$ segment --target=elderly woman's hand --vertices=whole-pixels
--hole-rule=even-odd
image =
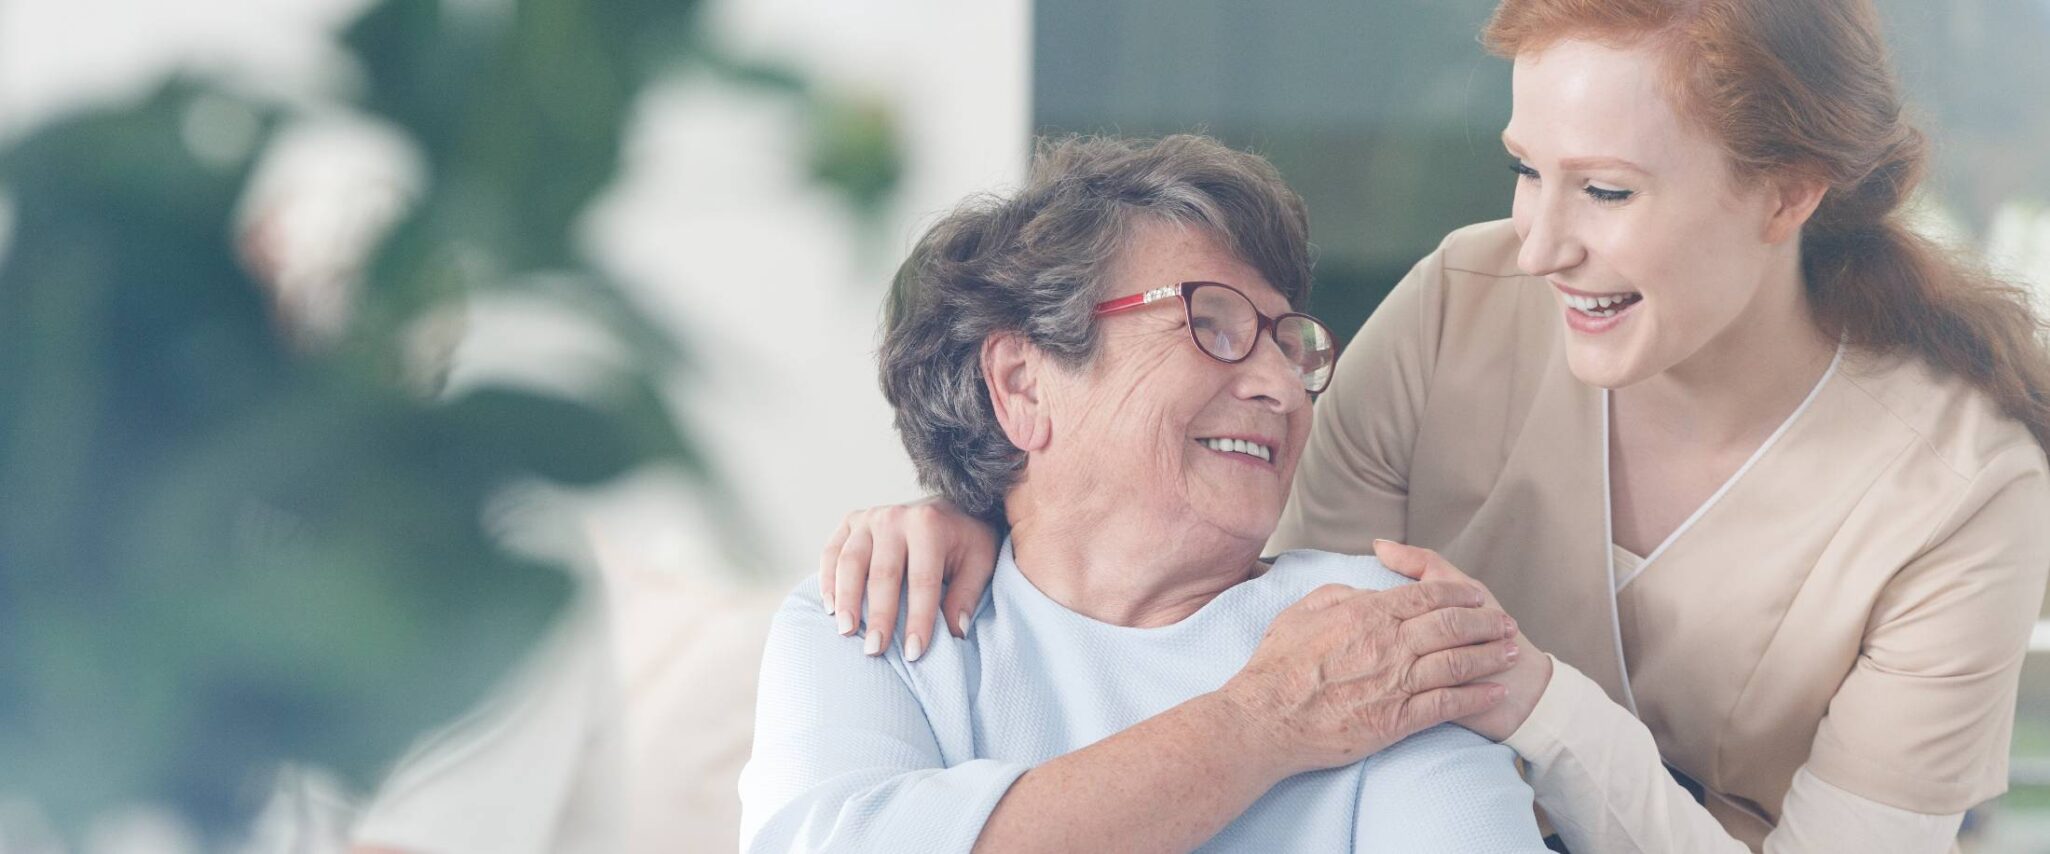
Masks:
[[[1485,713],[1504,699],[1503,686],[1475,680],[1508,670],[1518,658],[1513,620],[1497,608],[1484,605],[1485,592],[1475,584],[1432,580],[1381,591],[1326,584],[1277,616],[1248,664],[1219,690],[1266,749],[1261,752],[1288,774],[1344,765],[1361,759],[1429,726]]]
[[[1551,659],[1518,632],[1513,640],[1522,651],[1513,667],[1491,679],[1507,690],[1505,701],[1482,712],[1459,717],[1455,722],[1495,741],[1504,741],[1523,724],[1548,686],[1552,673]],[[1435,582],[1466,584],[1482,591],[1488,608],[1500,609],[1499,601],[1484,586],[1468,577],[1435,551],[1378,539],[1375,543],[1376,555],[1390,569],[1424,583]]]
[[[950,631],[959,638],[966,632],[967,621],[993,576],[998,546],[997,535],[987,524],[963,512],[943,498],[928,498],[914,503],[882,506],[850,512],[827,543],[821,556],[819,582],[826,608],[837,616],[840,634],[851,634],[860,620],[860,608],[866,596],[867,652],[873,656],[888,646],[896,626],[903,586],[909,583],[906,658],[914,661],[929,646],[937,614],[944,613]]]

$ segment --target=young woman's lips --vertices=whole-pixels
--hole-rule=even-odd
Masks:
[[[1643,302],[1641,294],[1632,293],[1614,294],[1599,294],[1575,290],[1554,284],[1554,288],[1561,294],[1566,324],[1573,330],[1582,334],[1595,335],[1610,331],[1627,320]],[[1611,300],[1605,306],[1601,303],[1605,300]]]

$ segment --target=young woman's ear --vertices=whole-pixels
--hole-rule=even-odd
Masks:
[[[1043,393],[1042,379],[1046,364],[1043,354],[1018,332],[1000,332],[988,336],[984,341],[980,356],[982,372],[996,417],[1011,442],[1020,449],[1029,453],[1045,449],[1051,438],[1051,422]]]
[[[1777,190],[1774,196],[1775,206],[1767,223],[1766,242],[1776,244],[1799,238],[1802,228],[1812,216],[1827,192],[1827,184],[1819,180],[1803,178],[1789,178],[1777,183]]]

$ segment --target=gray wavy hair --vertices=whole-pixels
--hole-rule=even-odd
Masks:
[[[1299,311],[1309,296],[1312,262],[1305,205],[1268,161],[1203,136],[1175,135],[1152,141],[1107,137],[1066,137],[1039,142],[1025,186],[1009,196],[983,194],[966,200],[924,233],[894,276],[879,355],[881,386],[922,483],[977,517],[1002,525],[1004,499],[1026,460],[997,422],[979,363],[984,340],[993,333],[1015,331],[1068,368],[1086,366],[1098,343],[1093,309],[1107,286],[1103,280],[1141,218],[1200,227],[1261,274]]]

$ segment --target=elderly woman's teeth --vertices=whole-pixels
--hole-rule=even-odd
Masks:
[[[1201,444],[1213,450],[1231,453],[1239,453],[1255,457],[1261,460],[1271,462],[1272,452],[1267,446],[1236,439],[1218,439],[1214,438],[1198,440]]]
[[[1576,310],[1594,317],[1610,317],[1642,299],[1641,294],[1633,293],[1625,293],[1611,296],[1581,296],[1570,294],[1561,294],[1567,304]]]

